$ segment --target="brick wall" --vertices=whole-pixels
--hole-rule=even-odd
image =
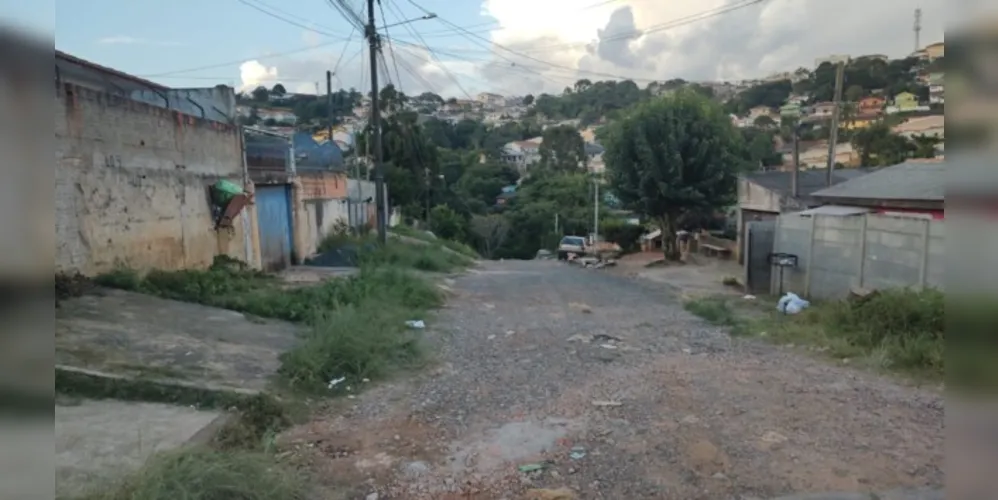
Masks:
[[[66,83],[57,89],[55,117],[56,169],[56,271],[77,271],[91,275],[106,271],[119,264],[142,269],[173,269],[206,267],[218,253],[253,262],[252,241],[243,226],[253,227],[252,207],[236,220],[234,232],[214,231],[206,188],[222,177],[242,185],[242,153],[237,129],[222,123],[202,120],[174,111]]]

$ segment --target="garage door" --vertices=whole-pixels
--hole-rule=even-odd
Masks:
[[[275,270],[284,268],[290,265],[293,252],[292,237],[292,220],[290,206],[290,185],[257,185],[255,193],[255,201],[257,213],[262,265],[265,270]]]

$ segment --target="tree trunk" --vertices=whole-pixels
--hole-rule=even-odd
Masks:
[[[666,261],[680,261],[681,255],[678,246],[676,231],[676,218],[671,215],[666,215],[660,219],[660,226],[662,242],[662,246],[664,257]]]

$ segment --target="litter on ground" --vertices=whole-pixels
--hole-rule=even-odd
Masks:
[[[408,320],[410,321],[406,321],[406,326],[413,329],[423,329],[425,328],[425,324],[423,320]]]

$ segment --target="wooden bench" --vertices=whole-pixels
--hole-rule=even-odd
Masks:
[[[729,248],[711,244],[701,243],[699,246],[702,250],[705,255],[712,256],[722,256],[726,257],[732,252]]]

